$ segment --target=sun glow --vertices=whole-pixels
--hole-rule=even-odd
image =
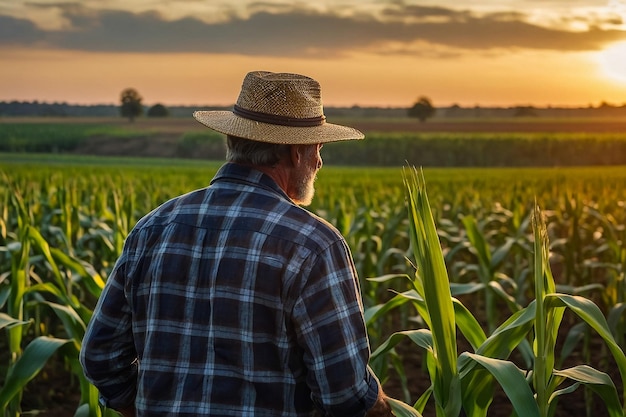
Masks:
[[[626,83],[626,42],[616,44],[608,48],[600,53],[600,64],[604,73],[609,77],[622,82]]]

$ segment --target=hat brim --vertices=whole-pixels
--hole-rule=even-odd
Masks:
[[[296,127],[279,125],[260,122],[240,117],[229,111],[197,111],[192,114],[196,120],[206,126],[218,132],[257,141],[280,144],[311,144],[363,139],[365,135],[358,130],[350,127],[335,124],[327,123],[311,127]]]

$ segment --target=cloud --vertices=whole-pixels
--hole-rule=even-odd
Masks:
[[[210,23],[195,17],[187,17],[170,20],[153,11],[138,13],[122,10],[101,10],[66,2],[61,2],[45,7],[56,7],[66,24],[60,29],[40,29],[30,20],[0,15],[0,45],[41,46],[72,50],[118,52],[189,52],[276,56],[312,56],[317,58],[341,55],[356,50],[389,53],[411,51],[410,44],[420,44],[419,52],[425,44],[470,51],[520,48],[577,51],[601,49],[607,43],[626,39],[626,32],[614,29],[602,29],[596,26],[584,31],[573,31],[536,25],[528,22],[527,16],[517,12],[483,14],[454,10],[442,7],[424,7],[397,2],[389,5],[377,15],[360,13],[351,15],[341,15],[298,7],[278,7],[264,8],[262,2],[249,9],[246,18],[229,12],[227,20]],[[395,45],[393,49],[384,46]]]
[[[39,30],[34,23],[28,20],[9,17],[0,15],[0,45],[32,45],[43,39],[45,37],[45,33]]]

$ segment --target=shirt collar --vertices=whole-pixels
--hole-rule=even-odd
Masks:
[[[280,186],[269,176],[260,171],[255,169],[251,166],[228,162],[221,167],[213,178],[210,183],[212,184],[219,181],[244,183],[266,189],[279,195],[289,201],[292,201]]]

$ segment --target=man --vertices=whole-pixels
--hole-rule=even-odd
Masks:
[[[217,173],[210,186],[172,199],[142,218],[131,232],[95,309],[84,339],[80,358],[87,378],[99,389],[103,403],[127,416],[308,416],[318,412],[330,416],[392,416],[379,382],[368,367],[369,350],[359,285],[351,255],[343,237],[331,225],[299,206],[311,203],[316,175],[323,163],[319,152],[323,143],[364,138],[358,130],[325,122],[319,84],[310,77],[254,71],[245,77],[237,103],[231,111],[197,111],[193,117],[208,127],[227,135],[227,162]]]

